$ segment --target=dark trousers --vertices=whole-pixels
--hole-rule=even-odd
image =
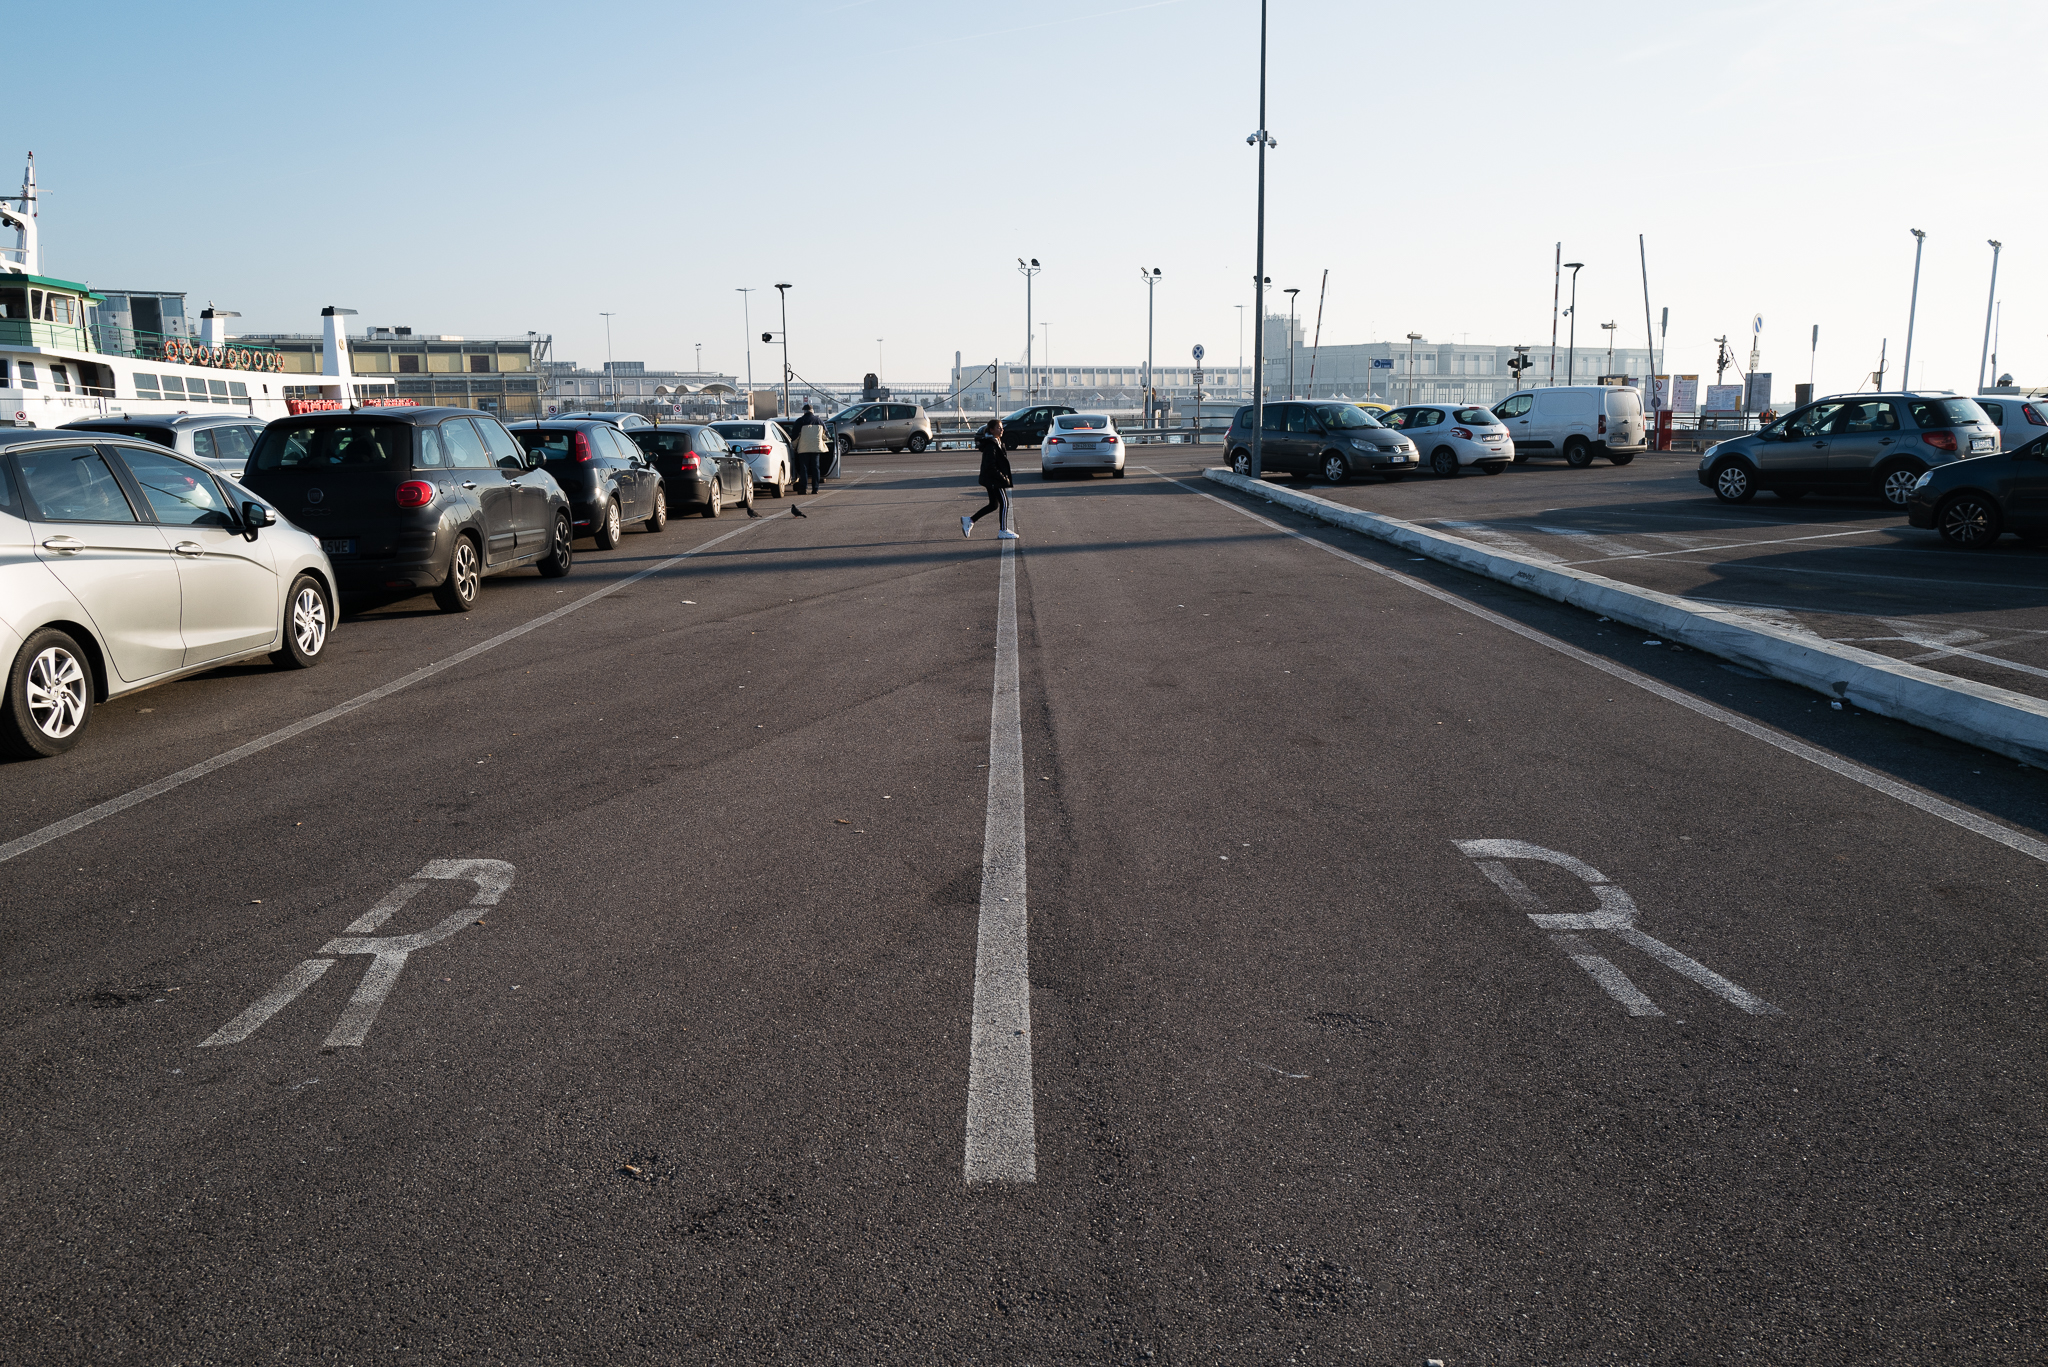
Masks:
[[[1010,490],[1004,486],[984,486],[989,496],[988,505],[971,515],[971,521],[977,522],[983,517],[992,513],[999,513],[999,529],[1009,530],[1009,516]]]
[[[797,453],[797,493],[818,494],[821,484],[820,467],[821,457],[819,453]]]

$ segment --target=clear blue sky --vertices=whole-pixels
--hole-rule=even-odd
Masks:
[[[472,335],[553,332],[561,359],[603,360],[602,310],[616,310],[614,355],[661,365],[743,366],[739,285],[755,285],[754,331],[773,325],[774,282],[791,280],[792,363],[813,378],[858,378],[885,337],[885,379],[941,379],[954,355],[1022,357],[1022,254],[1046,262],[1035,291],[1054,361],[1131,362],[1146,345],[1140,266],[1159,266],[1157,354],[1178,361],[1194,341],[1231,363],[1250,286],[1258,6],[1254,0],[1049,0],[1014,7],[913,0],[804,0],[565,7],[512,2],[143,5],[116,1],[82,22],[75,6],[16,6],[8,18],[13,147],[0,150],[7,185],[24,150],[38,155],[47,271],[104,287],[180,289],[242,312],[245,331],[314,330],[322,304],[357,307],[361,321]],[[2002,238],[2003,369],[2048,384],[2048,247],[2035,142],[2048,6],[1993,0],[1796,0],[1772,4],[1502,3],[1410,5],[1273,0],[1268,273],[1310,297],[1328,267],[1327,343],[1402,335],[1548,345],[1553,243],[1581,261],[1582,342],[1610,318],[1633,345],[1645,332],[1635,235],[1647,234],[1652,306],[1671,308],[1671,370],[1709,372],[1716,333],[1739,339],[1762,313],[1764,364],[1783,386],[1806,377],[1810,325],[1821,324],[1820,385],[1852,387],[1889,336],[1894,367],[1904,346],[1914,227],[1928,231],[1914,372],[1920,384],[1968,389],[1977,377],[1992,237]],[[757,377],[776,364],[756,342]]]

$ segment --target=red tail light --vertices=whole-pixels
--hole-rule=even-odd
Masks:
[[[1115,434],[1103,436],[1102,441],[1106,444],[1114,444],[1118,443],[1119,439]]]
[[[1922,438],[1923,442],[1939,450],[1953,453],[1959,448],[1955,437],[1951,432],[1924,432]]]
[[[2029,424],[2039,426],[2048,426],[2048,422],[2043,419],[2032,405],[2022,405],[2022,413]]]
[[[428,506],[436,497],[436,489],[432,483],[424,481],[408,481],[401,484],[396,491],[397,506],[404,508],[419,508]]]
[[[1597,430],[1596,435],[1605,435],[1607,431],[1607,416],[1603,414],[1598,417]]]
[[[580,430],[573,433],[573,455],[576,462],[581,463],[590,463],[593,458],[592,448],[586,433]]]
[[[1063,444],[1064,439],[1057,436],[1048,436],[1045,439],[1045,445]]]
[[[1453,436],[1460,439],[1472,440],[1472,433],[1469,429],[1462,427],[1454,427],[1452,431]],[[1604,432],[1604,425],[1602,429]]]
[[[688,473],[695,473],[699,468],[699,460],[697,454],[685,454],[678,459],[677,464],[679,470]]]
[[[750,456],[772,454],[773,448],[767,445],[750,445],[734,448],[738,454]]]

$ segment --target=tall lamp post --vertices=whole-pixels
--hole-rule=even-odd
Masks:
[[[607,342],[607,351],[606,376],[611,389],[611,396],[615,406],[617,392],[616,375],[613,369],[613,360],[611,330],[611,318],[616,315],[612,312],[600,312],[605,319]]]
[[[1253,389],[1253,435],[1247,473],[1253,478],[1259,478],[1262,472],[1264,375],[1263,370],[1264,313],[1263,300],[1265,286],[1270,282],[1264,271],[1265,165],[1267,150],[1277,148],[1277,141],[1270,136],[1266,124],[1267,5],[1261,0],[1258,128],[1245,141],[1257,148],[1257,234],[1254,313],[1262,320],[1260,330],[1254,334]]]
[[[782,412],[786,417],[790,410],[790,392],[791,371],[788,358],[786,291],[794,285],[785,282],[774,285],[778,292],[782,324],[781,341],[783,352],[783,387]]]
[[[1988,358],[1991,340],[1994,306],[1996,298],[1996,280],[1999,256],[2003,244],[1996,240],[1987,240],[1988,245],[1993,249],[1993,258],[1989,296],[1987,300],[1987,318],[1983,350],[1980,354],[1980,367],[1977,392],[1982,393],[1985,386],[1985,363]]]
[[[1289,319],[1287,331],[1287,359],[1288,397],[1292,399],[1296,397],[1294,379],[1294,352],[1295,310],[1299,287],[1293,287],[1282,291],[1289,296]]]
[[[1239,314],[1237,370],[1237,377],[1239,381],[1239,397],[1243,398],[1244,388],[1243,336],[1244,304],[1234,306]]]
[[[1409,352],[1408,383],[1408,402],[1412,403],[1416,402],[1416,364],[1414,350],[1415,343],[1422,340],[1422,335],[1412,331],[1405,335],[1410,344]]]
[[[752,337],[750,321],[749,295],[755,291],[750,287],[735,287],[743,296],[743,325],[746,336],[746,370],[748,389],[751,394],[753,379],[751,368],[751,345]]]
[[[1914,332],[1917,310],[1917,291],[1925,234],[1922,230],[1910,229],[1916,240],[1915,261],[1911,298],[1909,309],[1909,322],[1901,373],[1901,390],[1910,391],[1910,369]]]
[[[1026,403],[1030,402],[1035,392],[1033,384],[1033,365],[1032,344],[1034,333],[1031,313],[1032,279],[1041,269],[1038,259],[1032,258],[1027,266],[1024,258],[1018,258],[1018,270],[1024,275],[1027,285],[1027,344],[1026,367]]]
[[[1573,272],[1571,286],[1571,305],[1568,311],[1570,326],[1568,337],[1568,386],[1573,382],[1573,371],[1575,360],[1576,294],[1576,277],[1584,263],[1563,263]]]
[[[1159,268],[1141,268],[1141,277],[1148,286],[1148,312],[1146,378],[1146,423],[1147,427],[1156,426],[1156,385],[1153,366],[1154,311],[1153,306],[1154,288],[1162,273]]]
[[[1612,320],[1599,326],[1610,334],[1607,346],[1608,365],[1606,374],[1611,375],[1615,372],[1613,359],[1614,349],[1614,331],[1618,324]]]

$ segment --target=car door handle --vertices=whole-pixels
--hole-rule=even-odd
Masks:
[[[1894,438],[1888,437],[1880,439],[1880,444],[1885,445],[1893,444]]]
[[[188,541],[182,541],[175,544],[174,549],[177,554],[190,558],[202,556],[205,552],[204,546],[199,543]]]
[[[1813,447],[1816,449],[1824,448],[1828,443],[1824,440],[1818,440],[1813,443]]]
[[[45,549],[62,554],[72,554],[85,548],[85,543],[69,536],[60,535],[46,539],[41,544]]]
[[[471,481],[463,481],[461,485],[464,489],[473,490],[479,487],[477,484]]]

